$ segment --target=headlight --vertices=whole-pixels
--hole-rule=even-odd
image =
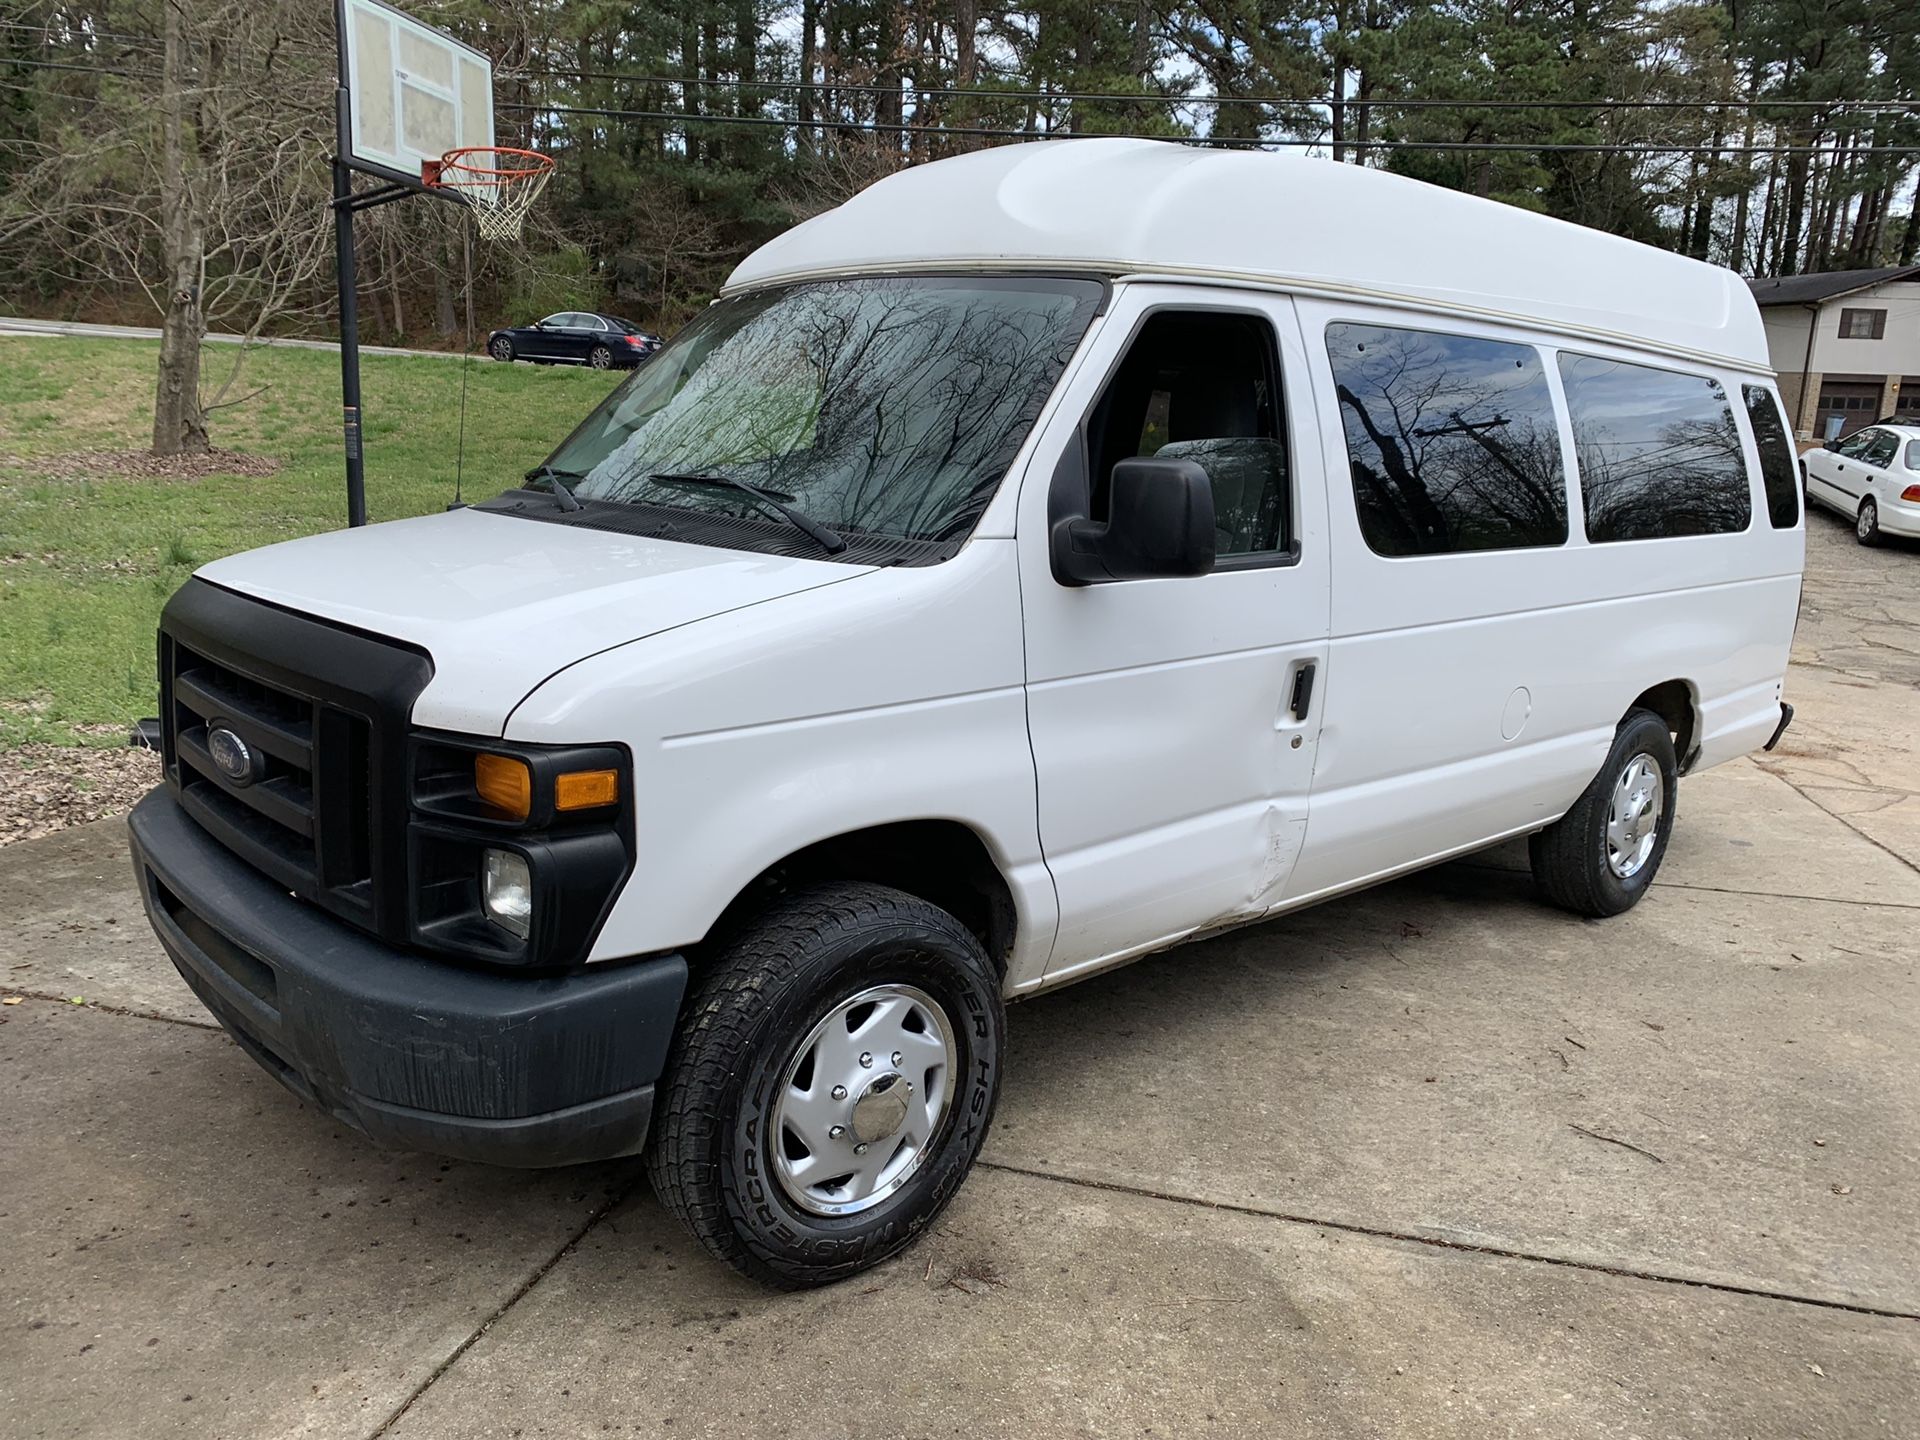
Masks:
[[[423,731],[410,736],[411,802],[407,832],[408,936],[420,948],[487,963],[557,969],[583,965],[633,864],[634,787],[631,756],[617,744],[551,745]]]
[[[532,889],[530,872],[526,859],[518,853],[489,847],[484,851],[482,881],[483,904],[489,919],[523,940],[529,936],[532,906]]]

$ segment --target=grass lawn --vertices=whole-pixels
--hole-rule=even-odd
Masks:
[[[158,342],[0,337],[0,748],[32,742],[119,744],[130,722],[155,711],[154,629],[163,602],[200,564],[230,553],[345,524],[338,359],[332,352],[269,348],[251,353],[236,395],[267,386],[262,395],[213,416],[213,444],[281,463],[272,477],[133,478],[73,456],[143,448],[149,441]],[[368,507],[374,521],[441,510],[453,499],[462,365],[448,359],[368,356],[362,360]],[[583,369],[473,361],[468,379],[464,484],[467,498],[485,498],[511,486],[564,436],[619,378]],[[207,375],[220,376],[234,354],[229,346],[209,346]]]

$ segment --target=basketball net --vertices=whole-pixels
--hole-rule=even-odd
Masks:
[[[553,158],[536,151],[502,147],[470,147],[448,151],[441,160],[422,163],[422,185],[455,193],[467,200],[480,238],[492,241],[514,241],[520,236],[525,218],[545,188],[556,166]]]

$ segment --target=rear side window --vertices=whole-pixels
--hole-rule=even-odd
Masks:
[[[1746,529],[1752,516],[1749,482],[1735,421],[1722,385],[1710,379],[1605,358],[1562,352],[1559,363],[1574,435],[1588,538],[1597,543],[1738,532]]]
[[[1568,536],[1564,470],[1557,425],[1539,352],[1530,346],[1466,336],[1350,323],[1329,324],[1326,334],[1361,531],[1375,553],[1393,557],[1560,545]]]
[[[1796,523],[1799,508],[1797,463],[1779,409],[1771,392],[1761,386],[1745,385],[1742,392],[1759,459],[1764,488],[1767,497],[1770,521],[1774,528],[1790,528]]]

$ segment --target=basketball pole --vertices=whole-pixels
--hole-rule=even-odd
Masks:
[[[340,327],[340,348],[344,444],[349,528],[367,524],[361,426],[361,396],[357,302],[357,271],[353,229],[351,172],[345,160],[350,153],[350,74],[346,40],[345,0],[335,0],[337,68],[336,117],[336,148],[332,166],[332,203],[335,215],[336,271]]]
[[[340,158],[333,161],[333,183],[337,261],[343,429],[349,527],[366,525],[367,521],[361,430],[361,395],[357,303],[357,282],[350,171]],[[344,108],[346,91],[342,90],[340,103]]]

